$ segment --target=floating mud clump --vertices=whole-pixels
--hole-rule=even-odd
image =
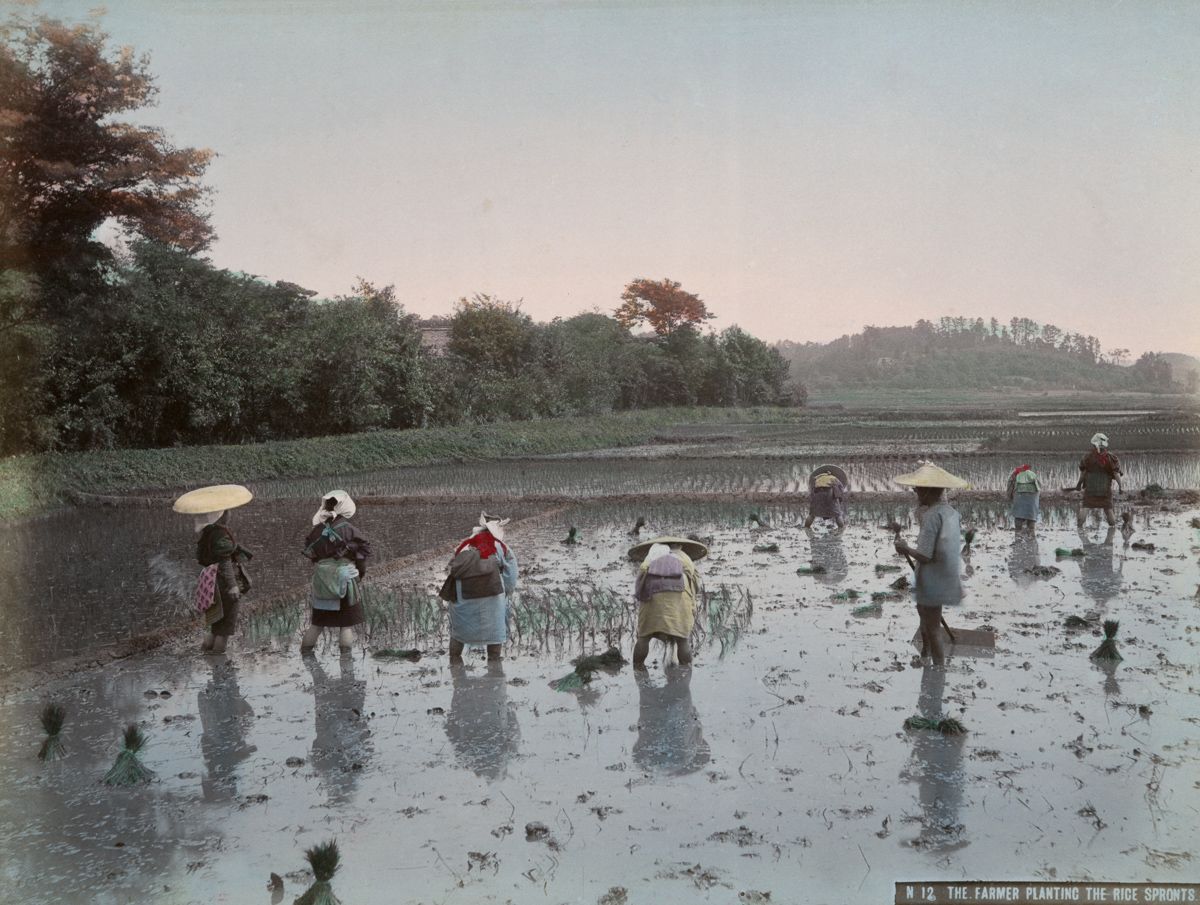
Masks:
[[[422,654],[419,649],[383,649],[373,653],[373,657],[379,659],[402,659],[415,662],[421,659]]]
[[[891,565],[875,564],[874,569],[877,575],[881,575],[885,573],[894,572],[899,572],[902,568],[897,565]]]
[[[1049,578],[1062,573],[1058,567],[1038,565],[1024,569],[1024,572],[1038,578]]]
[[[1105,639],[1091,655],[1092,659],[1115,661],[1124,660],[1117,650],[1115,638],[1120,623],[1115,620],[1105,620],[1103,624]]]
[[[1064,627],[1074,629],[1090,628],[1094,626],[1096,622],[1095,618],[1082,617],[1074,615],[1068,615],[1064,621]]]
[[[113,766],[104,777],[103,782],[109,785],[130,786],[148,781],[154,777],[154,772],[143,764],[138,756],[148,739],[146,735],[136,723],[130,723],[125,729],[123,735],[123,746]]]
[[[1131,544],[1132,549],[1150,552],[1154,552],[1156,548],[1155,544],[1147,542],[1138,541]]]
[[[1055,555],[1058,557],[1084,557],[1086,552],[1081,548],[1060,548],[1055,548]]]
[[[891,588],[897,590],[907,590],[910,586],[910,582],[907,575],[901,575],[888,586]]]
[[[43,761],[54,761],[64,756],[66,751],[60,737],[61,731],[65,722],[66,711],[62,705],[53,702],[45,705],[40,713],[40,722],[47,736],[44,740],[38,753],[38,758]]]
[[[558,691],[568,691],[577,689],[592,681],[594,672],[605,669],[618,669],[627,662],[616,647],[608,649],[604,654],[584,656],[574,660],[575,670],[553,683],[554,689]]]
[[[336,840],[332,840],[306,850],[305,855],[314,874],[315,881],[304,894],[294,900],[293,905],[340,905],[340,901],[334,894],[330,882],[340,866],[340,855]]]
[[[916,716],[905,719],[904,728],[908,730],[935,730],[940,732],[944,735],[961,735],[967,732],[966,728],[956,719],[951,717],[938,719]]]
[[[770,543],[768,544],[761,544],[753,546],[753,552],[758,553],[776,553],[781,552],[778,543]]]

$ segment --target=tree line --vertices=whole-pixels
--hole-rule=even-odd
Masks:
[[[647,406],[788,404],[804,398],[787,383],[787,366],[778,352],[735,326],[713,336],[700,329],[712,315],[701,299],[672,280],[631,280],[611,315],[595,312],[538,324],[517,303],[482,295],[460,300],[444,323],[450,337],[444,350],[425,347],[418,319],[404,310],[393,288],[359,280],[346,295],[327,299],[290,282],[270,282],[215,267],[201,256],[215,239],[208,212],[209,190],[202,181],[213,151],[176,147],[161,130],[132,123],[127,117],[153,103],[156,90],[147,57],[113,46],[95,19],[74,26],[45,17],[14,14],[0,28],[0,386],[0,453],[255,441],[378,429],[599,413]],[[96,238],[102,227],[121,234],[120,251]]]
[[[890,327],[866,326],[860,333],[844,336],[828,343],[778,343],[777,347],[790,364],[793,377],[813,388],[884,385],[908,388],[990,388],[1134,390],[1156,392],[1197,392],[1197,378],[1190,373],[1177,382],[1168,359],[1162,353],[1146,352],[1128,367],[1129,349],[1102,350],[1097,338],[1017,316],[1002,324],[997,318],[941,317],[937,322],[922,319],[910,326]]]

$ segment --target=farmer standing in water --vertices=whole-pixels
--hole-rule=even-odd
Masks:
[[[1085,524],[1089,510],[1102,509],[1109,527],[1116,524],[1113,499],[1113,483],[1120,491],[1122,470],[1116,456],[1108,452],[1109,440],[1106,434],[1098,432],[1091,438],[1092,449],[1080,461],[1080,479],[1074,489],[1085,492],[1077,514],[1077,524],[1081,529]]]
[[[902,475],[894,479],[897,484],[914,488],[920,506],[925,509],[916,547],[910,546],[896,535],[895,550],[915,562],[915,584],[916,604],[920,620],[921,656],[931,655],[936,666],[945,663],[941,641],[942,606],[957,604],[963,596],[961,578],[961,526],[959,513],[943,499],[945,489],[965,489],[970,486],[967,482],[926,461],[916,472]]]
[[[704,557],[708,551],[704,544],[687,538],[664,536],[636,545],[629,550],[630,560],[641,561],[635,587],[636,598],[639,602],[637,636],[632,658],[634,669],[644,669],[651,639],[655,638],[667,644],[674,644],[679,665],[689,665],[692,661],[690,637],[695,621],[695,610],[700,584],[694,562]]]

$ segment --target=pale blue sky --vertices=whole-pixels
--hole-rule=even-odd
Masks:
[[[675,3],[448,3],[114,0],[103,19],[114,40],[150,52],[161,100],[143,119],[164,126],[179,143],[213,147],[215,263],[331,293],[346,292],[357,275],[395,286],[407,309],[422,314],[447,313],[455,298],[479,291],[517,299],[538,319],[615,306],[623,284],[634,276],[671,277],[706,300],[724,325],[736,322],[766,339],[828,339],[868,324],[906,323],[943,314],[1025,316],[1093,333],[1108,347],[1200,352],[1200,3],[945,2]],[[45,13],[80,18],[88,3],[43,2]]]

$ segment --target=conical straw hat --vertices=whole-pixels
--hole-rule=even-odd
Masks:
[[[905,486],[954,489],[966,489],[971,486],[968,482],[929,462],[924,462],[915,472],[901,475],[893,479],[895,483]]]
[[[661,536],[641,542],[629,549],[628,554],[629,558],[635,560],[643,559],[653,544],[663,544],[667,545],[676,544],[680,545],[689,558],[695,561],[701,559],[708,554],[708,549],[703,543],[687,538],[672,536]]]
[[[243,505],[253,500],[253,494],[244,486],[232,484],[210,486],[196,489],[182,495],[174,503],[173,510],[178,513],[193,515],[199,515],[232,509]]]

